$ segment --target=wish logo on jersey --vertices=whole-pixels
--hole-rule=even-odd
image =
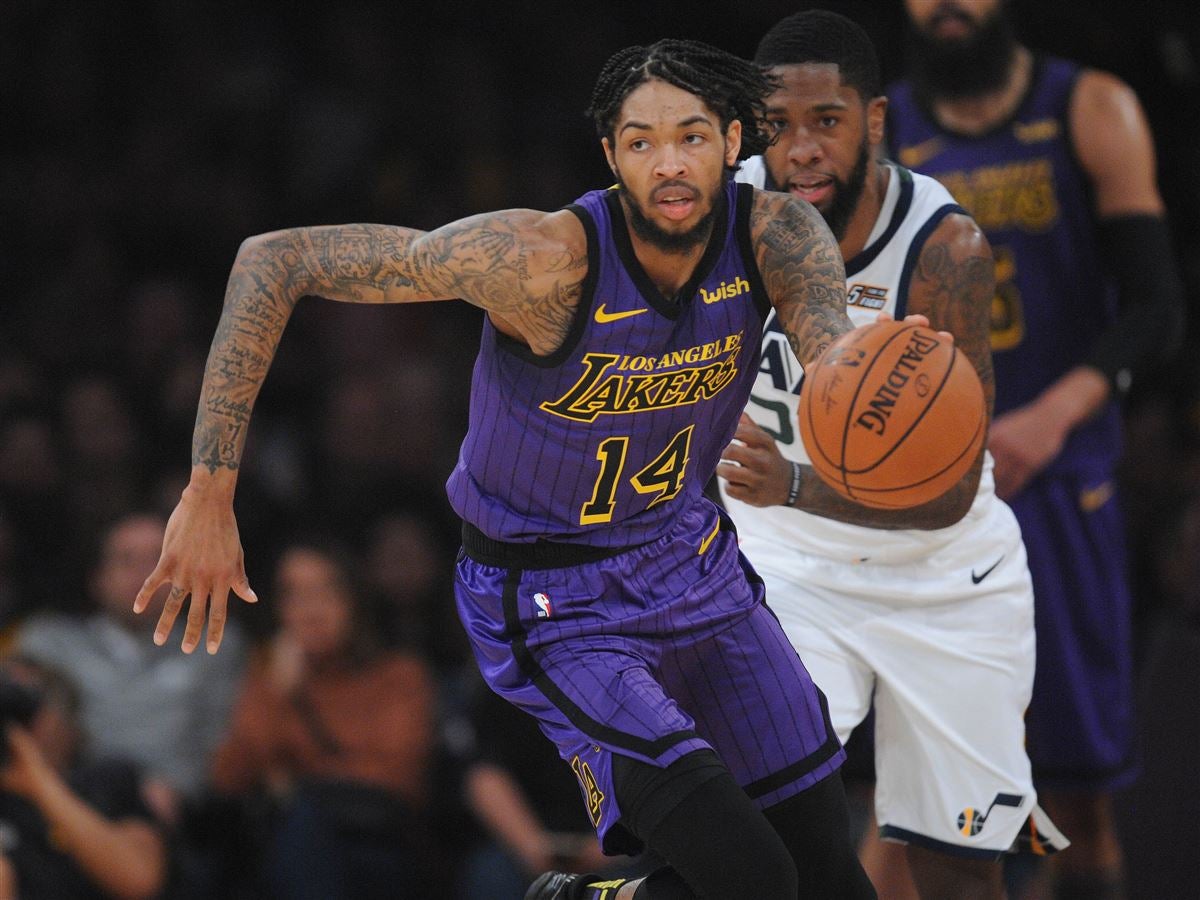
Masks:
[[[751,287],[746,279],[739,276],[735,278],[732,283],[723,281],[716,289],[709,291],[702,287],[699,290],[700,297],[707,306],[724,300],[733,298],[749,291]]]

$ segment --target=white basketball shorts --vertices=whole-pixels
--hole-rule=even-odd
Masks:
[[[852,564],[801,554],[770,541],[746,537],[741,549],[766,582],[766,603],[776,614],[812,676],[827,696],[833,724],[843,742],[875,705],[876,811],[882,837],[964,856],[990,859],[1016,848],[1049,853],[1068,843],[1038,808],[1024,743],[1024,715],[1031,696],[1035,657],[1032,587],[1019,531],[1008,507],[1001,506],[985,541],[956,542],[916,563],[897,565]]]

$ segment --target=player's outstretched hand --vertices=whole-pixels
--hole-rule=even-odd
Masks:
[[[780,452],[772,436],[755,423],[747,414],[742,413],[734,438],[722,454],[722,460],[715,473],[727,481],[727,493],[734,498],[758,507],[764,507],[786,503],[791,477],[791,464]]]
[[[162,552],[157,566],[144,583],[134,602],[134,612],[143,613],[158,589],[166,583],[171,586],[154,633],[155,644],[164,645],[187,596],[192,596],[182,643],[183,652],[190,653],[199,645],[207,617],[208,625],[206,647],[210,654],[218,651],[226,622],[228,597],[231,590],[245,602],[258,602],[247,580],[238,529],[230,501],[223,497],[210,497],[188,488],[167,523]]]

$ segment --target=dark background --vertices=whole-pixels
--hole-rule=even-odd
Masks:
[[[470,213],[511,206],[552,209],[609,180],[596,139],[582,113],[601,63],[620,47],[670,37],[698,38],[748,56],[765,30],[798,3],[555,3],[169,2],[64,3],[6,0],[0,11],[0,624],[14,627],[29,610],[83,605],[86,564],[101,525],[125,510],[150,507],[169,512],[186,477],[199,380],[231,261],[245,236],[286,226],[363,220],[430,227]],[[1197,671],[1163,663],[1186,652],[1200,622],[1200,477],[1195,336],[1200,282],[1199,25],[1190,0],[1014,2],[1014,16],[1026,43],[1113,71],[1138,90],[1156,138],[1163,189],[1188,290],[1192,327],[1180,357],[1136,386],[1128,402],[1129,452],[1123,474],[1137,584],[1148,786],[1129,801],[1128,828],[1139,833],[1169,806],[1194,824]],[[466,387],[480,314],[463,303],[385,310],[303,302],[297,312],[259,405],[237,503],[252,583],[263,585],[278,547],[300,523],[316,522],[359,544],[381,516],[399,511],[422,517],[445,555],[454,552],[454,527],[441,489],[465,426]],[[901,72],[904,28],[899,1],[824,3],[855,15],[875,37],[888,78]],[[1135,858],[1134,873],[1146,882],[1163,851]],[[266,630],[262,608],[244,613],[251,630]],[[1164,713],[1163,686],[1180,708]],[[1171,830],[1180,849],[1197,840]]]

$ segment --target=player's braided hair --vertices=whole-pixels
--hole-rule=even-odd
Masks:
[[[631,46],[615,53],[604,65],[597,80],[587,114],[594,121],[598,134],[611,140],[621,106],[630,92],[646,81],[659,79],[697,96],[718,115],[723,130],[735,119],[742,122],[742,140],[739,159],[762,153],[774,137],[764,119],[765,99],[776,87],[776,82],[760,66],[701,42],[689,40],[663,39],[650,46]]]
[[[825,10],[808,10],[787,16],[775,24],[761,39],[755,55],[755,62],[765,67],[812,63],[830,63],[838,65],[841,82],[855,89],[864,101],[881,95],[882,91],[879,62],[872,41],[863,29],[853,21],[839,14]]]

